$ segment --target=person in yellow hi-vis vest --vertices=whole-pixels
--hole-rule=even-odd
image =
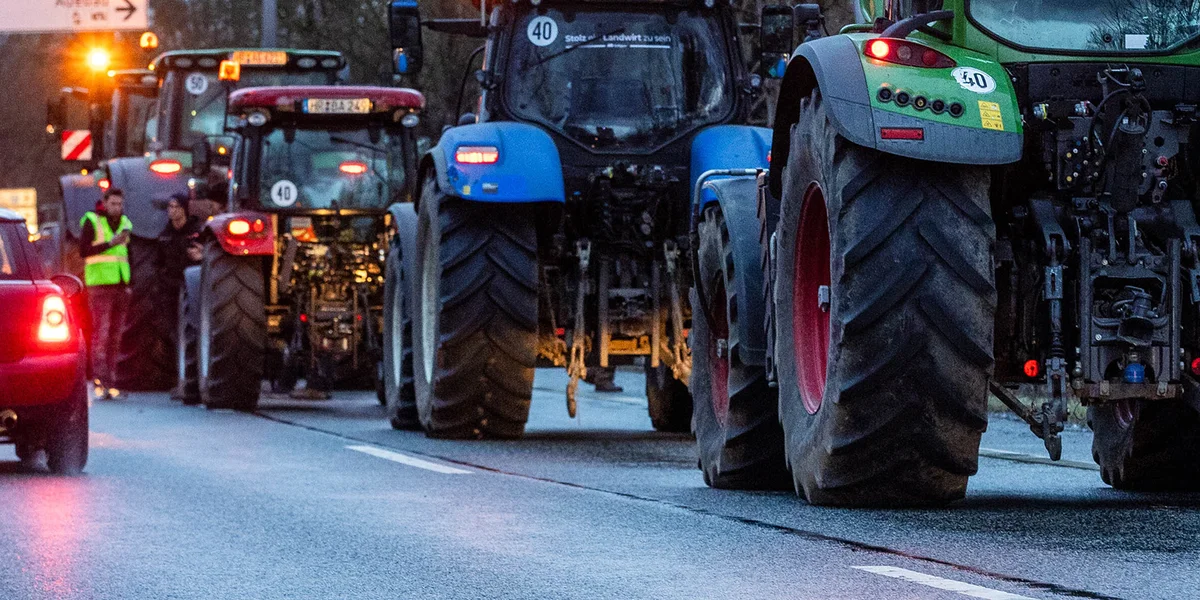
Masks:
[[[133,224],[123,213],[123,195],[120,189],[113,188],[106,191],[98,212],[87,212],[81,220],[80,252],[85,262],[84,276],[92,318],[92,338],[91,348],[94,395],[100,399],[114,399],[121,393],[115,387],[115,368],[121,331],[129,295],[130,268],[128,254],[128,245]]]

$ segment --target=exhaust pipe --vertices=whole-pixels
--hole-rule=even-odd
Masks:
[[[0,431],[7,431],[13,429],[17,425],[18,419],[18,415],[13,410],[10,409],[0,412]]]

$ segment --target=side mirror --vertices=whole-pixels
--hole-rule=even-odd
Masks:
[[[805,30],[805,36],[803,41],[807,42],[824,36],[824,17],[819,4],[797,4],[794,8],[794,22],[804,26]]]
[[[192,157],[192,174],[198,177],[207,175],[211,166],[211,156],[209,144],[206,140],[196,142],[191,151]]]
[[[67,99],[61,96],[56,100],[51,100],[47,102],[46,111],[46,127],[47,133],[53,135],[62,131],[66,126]]]
[[[795,19],[793,8],[785,5],[769,5],[762,8],[760,23],[760,50],[761,54],[760,67],[763,76],[769,78],[782,78],[786,69],[787,62],[796,46],[794,42]]]
[[[59,274],[50,277],[50,281],[59,287],[69,300],[84,291],[84,283],[77,277],[70,274]]]
[[[457,122],[458,126],[468,125],[476,123],[477,119],[476,115],[471,112],[461,114]]]
[[[391,46],[393,50],[393,64],[395,73],[402,75],[417,74],[422,66],[423,53],[421,37],[421,22],[416,0],[393,0],[390,5],[389,16],[389,30]]]

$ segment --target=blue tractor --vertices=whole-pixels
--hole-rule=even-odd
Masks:
[[[394,428],[423,428],[430,436],[460,438],[514,438],[523,435],[530,408],[535,366],[564,366],[570,377],[566,392],[567,411],[576,416],[575,388],[590,370],[643,365],[651,420],[657,430],[688,432],[693,412],[689,392],[691,307],[686,293],[692,284],[689,229],[693,213],[691,192],[699,176],[713,169],[754,169],[767,167],[771,131],[747,125],[763,79],[745,66],[735,11],[727,2],[708,0],[590,2],[578,0],[520,0],[481,6],[480,19],[421,19],[414,0],[396,0],[389,8],[396,71],[409,74],[421,66],[421,29],[484,39],[471,61],[482,55],[482,68],[473,72],[481,90],[473,112],[465,113],[419,161],[416,202],[391,207],[397,238],[388,257],[382,384]]]

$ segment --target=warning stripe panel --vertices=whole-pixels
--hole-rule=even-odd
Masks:
[[[62,134],[62,159],[67,161],[84,160],[91,160],[92,156],[92,133],[88,130],[65,130]]]

